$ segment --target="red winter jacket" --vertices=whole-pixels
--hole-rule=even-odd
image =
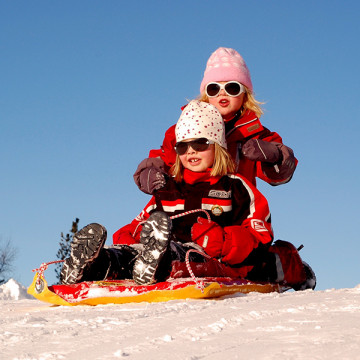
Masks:
[[[229,121],[235,121],[234,125],[227,131],[226,136],[228,150],[231,155],[237,164],[237,168],[236,172],[249,180],[252,184],[256,185],[256,177],[260,178],[271,185],[279,185],[290,181],[297,165],[297,161],[293,156],[292,150],[284,145],[281,138],[276,132],[272,132],[263,126],[254,112],[247,110],[238,120],[234,119]],[[242,155],[241,150],[242,144],[251,138],[260,139],[265,141],[277,143],[283,159],[281,163],[275,165],[267,163],[256,162],[248,159]],[[175,131],[175,124],[166,131],[163,143],[160,149],[150,151],[149,158],[155,158],[160,157],[169,168],[175,163],[176,155],[174,148],[176,142]],[[289,162],[289,153],[291,153]]]
[[[227,175],[218,179],[211,176],[208,181],[196,181],[192,183],[181,182],[177,183],[170,178],[164,188],[158,190],[144,209],[131,223],[118,230],[113,236],[113,244],[131,244],[138,243],[141,229],[141,223],[147,219],[153,211],[164,211],[170,216],[177,215],[190,210],[202,209],[207,210],[212,220],[221,226],[224,230],[224,235],[222,253],[222,261],[228,265],[239,264],[255,249],[261,244],[270,246],[273,239],[270,213],[266,198],[250,182],[238,175]],[[173,219],[173,232],[177,241],[186,242],[191,241],[191,226],[197,222],[197,217],[202,215],[198,212]],[[241,272],[242,276],[247,275]]]

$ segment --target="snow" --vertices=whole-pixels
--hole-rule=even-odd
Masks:
[[[134,304],[66,307],[50,305],[28,297],[22,285],[10,279],[6,284],[0,285],[0,356],[1,360],[14,359],[45,359],[157,359],[244,359],[360,359],[360,285],[350,289],[333,289],[322,291],[310,291],[263,294],[236,295],[217,300],[192,300]]]
[[[21,299],[32,298],[32,296],[27,294],[27,289],[22,285],[18,283],[13,279],[11,279],[5,284],[0,286],[0,300],[19,300]]]

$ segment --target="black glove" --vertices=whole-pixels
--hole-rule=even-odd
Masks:
[[[264,162],[274,164],[282,161],[282,152],[276,144],[278,143],[269,142],[259,139],[250,139],[244,143],[241,149],[244,156],[250,160]]]
[[[139,165],[133,177],[135,182],[139,189],[145,193],[152,195],[154,191],[159,189],[166,185],[166,178],[165,165],[163,161],[159,158],[147,158],[142,161]]]
[[[144,192],[148,194],[153,194],[154,191],[159,189],[163,187],[166,183],[166,180],[163,172],[159,171],[160,170],[154,167],[150,167],[143,170],[140,174],[140,189]]]

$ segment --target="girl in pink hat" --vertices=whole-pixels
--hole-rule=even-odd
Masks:
[[[286,183],[291,180],[296,167],[297,161],[291,149],[283,144],[282,139],[276,132],[272,132],[261,124],[260,118],[262,114],[261,103],[254,98],[253,87],[248,67],[239,53],[233,49],[220,47],[209,57],[200,88],[200,100],[214,105],[222,116],[225,123],[225,135],[228,146],[228,150],[236,164],[236,171],[255,185],[257,177],[272,185],[278,185]],[[148,158],[140,163],[134,175],[134,179],[139,188],[146,193],[151,194],[165,184],[169,170],[174,163],[176,156],[174,146],[176,141],[175,132],[175,124],[166,131],[163,143],[160,150],[151,150]]]

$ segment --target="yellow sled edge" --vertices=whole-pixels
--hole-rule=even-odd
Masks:
[[[59,296],[48,289],[48,285],[47,282],[43,276],[41,276],[37,273],[36,273],[33,279],[33,281],[27,290],[27,293],[35,297],[35,298],[44,302],[50,303],[56,305],[64,305],[68,306],[77,305],[68,302]]]
[[[70,303],[48,289],[47,281],[42,276],[38,281],[38,275],[37,273],[28,289],[28,293],[39,300],[56,305],[70,306],[81,305],[89,305],[93,306],[103,304],[120,304],[129,303],[152,302],[164,302],[172,300],[189,299],[206,299],[217,298],[228,295],[232,295],[238,293],[246,294],[252,292],[266,293],[275,292],[281,292],[281,288],[275,284],[256,284],[252,283],[239,285],[235,284],[231,285],[220,284],[215,282],[205,283],[205,287],[203,291],[195,285],[190,285],[184,288],[173,290],[154,290],[148,293],[131,296],[120,296],[104,297],[90,298],[72,303]]]

